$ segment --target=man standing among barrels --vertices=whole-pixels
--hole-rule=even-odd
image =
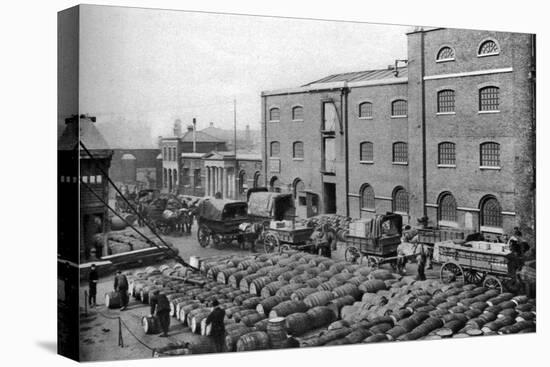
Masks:
[[[95,264],[92,264],[90,269],[89,276],[89,290],[88,303],[90,307],[95,307],[96,305],[97,284],[98,282],[98,275]]]
[[[159,336],[162,337],[167,337],[170,323],[170,304],[168,299],[165,294],[160,294],[160,290],[156,290],[151,300],[151,316],[154,316],[156,311],[156,316],[158,319],[162,332]]]
[[[225,314],[225,310],[221,309],[217,300],[214,300],[212,304],[214,308],[207,318],[206,321],[206,325],[211,325],[211,329],[210,336],[215,344],[216,352],[220,353],[223,352],[224,347],[225,331],[225,326],[224,322]]]
[[[129,289],[127,277],[123,274],[122,274],[121,270],[117,270],[116,273],[114,283],[114,290],[119,293],[121,307],[120,311],[124,311],[127,307],[129,301],[128,296],[128,287]]]

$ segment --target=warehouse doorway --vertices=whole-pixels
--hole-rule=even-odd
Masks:
[[[324,190],[323,191],[324,213],[328,214],[332,214],[336,213],[336,184],[334,183],[324,183],[323,186]]]

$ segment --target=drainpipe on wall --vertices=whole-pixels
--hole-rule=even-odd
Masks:
[[[425,83],[424,79],[425,71],[425,54],[424,36],[425,38],[424,30],[422,30],[420,35],[421,39],[421,55],[420,59],[421,67],[421,106],[422,110],[421,113],[422,135],[422,178],[423,200],[422,204],[423,206],[423,216],[427,218],[427,210],[426,206],[427,202],[427,179],[426,168],[427,164],[426,149],[426,115],[425,111],[426,107],[425,94]]]
[[[345,87],[346,88],[342,88],[341,97],[341,110],[344,127],[344,134],[345,164],[345,189],[346,211],[346,216],[349,217],[350,215],[349,200],[348,192],[349,194],[349,151],[348,128],[348,95],[350,91],[349,88]]]
[[[267,175],[268,167],[267,169],[268,164],[267,149],[267,113],[266,96],[262,96],[264,113],[263,114],[263,121],[262,121],[264,133],[264,150],[263,154],[264,158],[264,187],[267,187]]]

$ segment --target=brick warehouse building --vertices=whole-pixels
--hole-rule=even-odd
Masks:
[[[408,56],[394,68],[332,75],[301,87],[262,92],[262,129],[265,184],[273,189],[295,192],[300,215],[334,212],[355,217],[368,217],[389,211],[401,213],[407,223],[416,224],[419,218],[427,217],[430,225],[461,228],[497,234],[509,233],[518,225],[527,238],[534,239],[535,165],[535,46],[533,35],[524,34],[436,28],[416,30],[408,34]]]

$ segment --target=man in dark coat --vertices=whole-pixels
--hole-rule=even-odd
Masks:
[[[89,276],[89,290],[88,303],[91,307],[95,307],[96,305],[97,284],[98,282],[98,275],[95,264],[92,264],[90,269]]]
[[[225,314],[225,310],[221,309],[217,300],[214,300],[213,303],[214,308],[207,318],[206,321],[206,325],[211,325],[211,329],[210,336],[213,340],[216,348],[216,352],[222,353],[224,348],[225,330],[225,326],[224,322]]]
[[[128,287],[129,289],[127,277],[119,270],[118,269],[115,276],[114,285],[114,290],[119,293],[120,298],[121,302],[121,311],[124,311],[127,307],[129,299],[128,298]]]
[[[168,299],[165,294],[160,294],[159,290],[156,290],[151,300],[151,316],[155,315],[155,312],[162,330],[162,333],[158,335],[161,337],[167,337],[170,324],[170,304]]]

